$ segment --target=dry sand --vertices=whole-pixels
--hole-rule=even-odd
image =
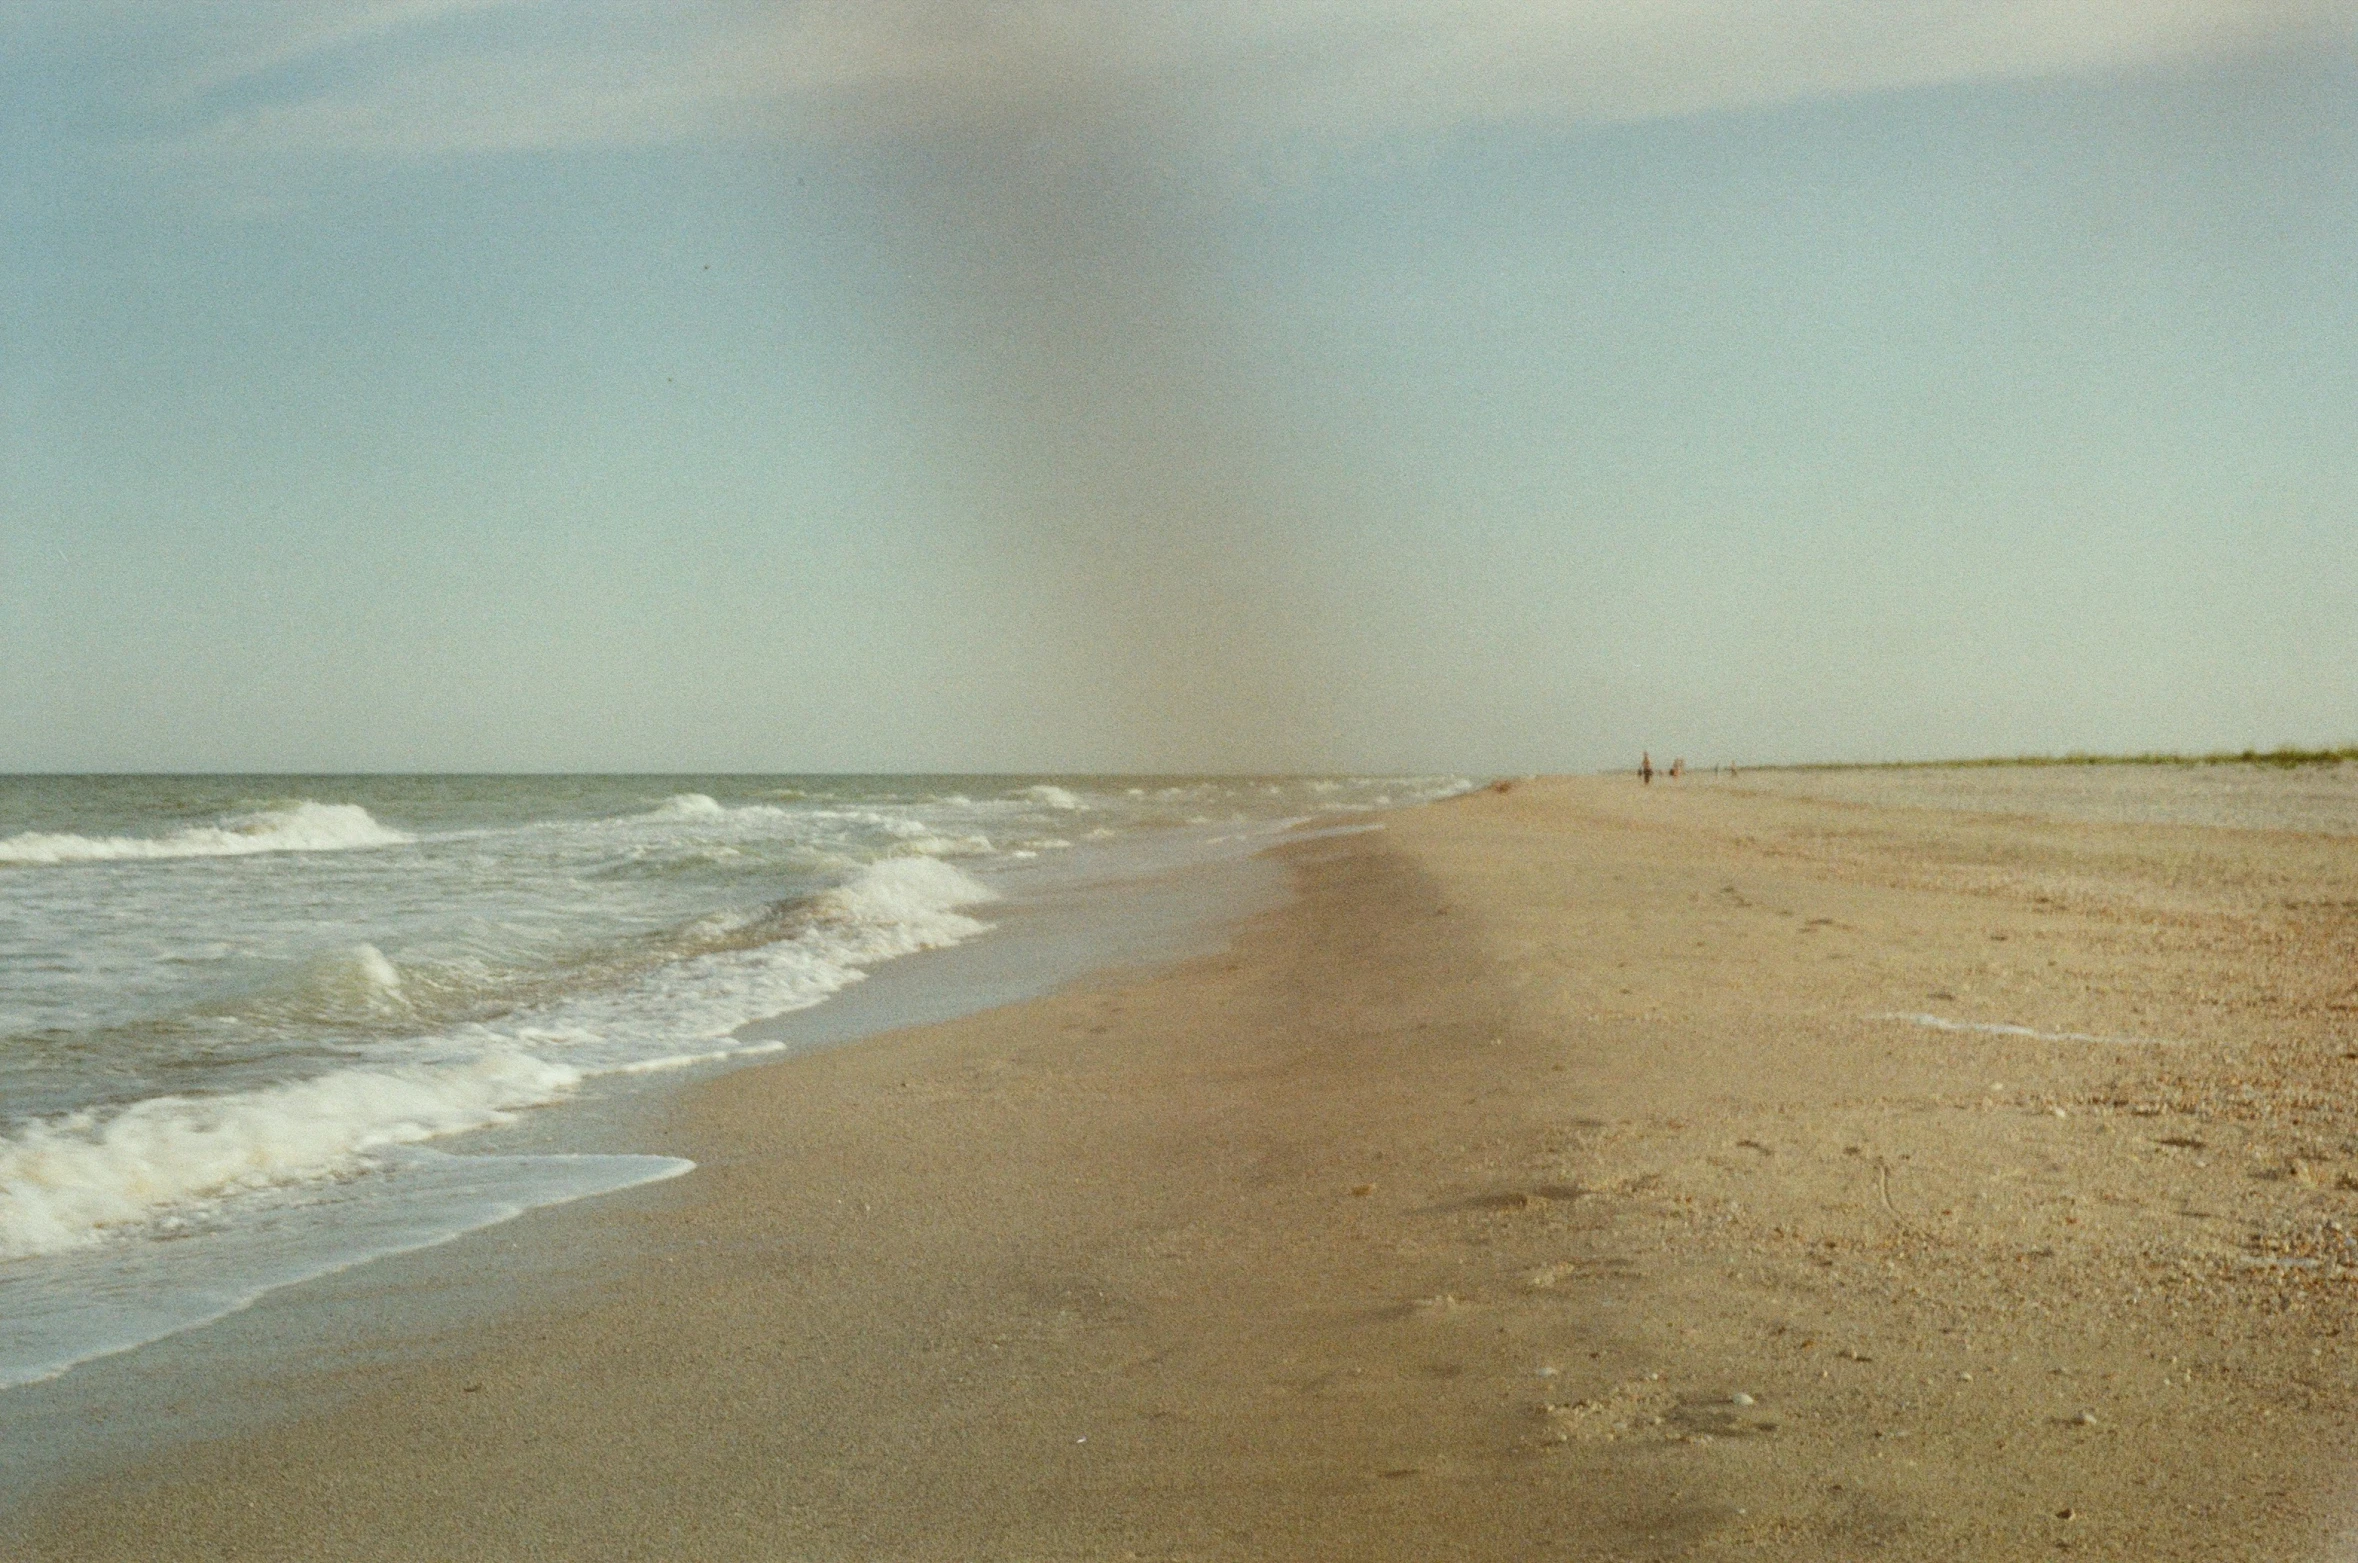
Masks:
[[[722,1078],[684,1097],[661,1140],[702,1163],[691,1178],[535,1218],[598,1256],[601,1280],[396,1364],[349,1369],[335,1409],[163,1456],[48,1505],[13,1540],[25,1558],[1982,1558],[2285,1559],[2332,1555],[2346,1515],[2358,1191],[2358,839],[2171,827],[2046,824],[1609,779],[1534,782],[1392,817],[1383,832],[1290,847],[1300,897],[1244,930],[1229,954]],[[1939,1029],[1918,1016],[2045,1034]]]

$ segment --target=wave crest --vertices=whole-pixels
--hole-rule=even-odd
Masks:
[[[413,837],[382,825],[360,805],[303,801],[228,819],[222,825],[193,827],[159,837],[104,837],[28,832],[0,840],[0,865],[43,866],[90,862],[246,855],[271,852],[348,850],[409,844]]]
[[[922,948],[957,942],[982,930],[985,925],[958,912],[955,908],[998,900],[998,893],[969,874],[933,856],[913,855],[887,858],[871,864],[845,884],[813,898],[812,909],[820,920],[860,925],[888,936],[890,943]]]
[[[643,1072],[776,1049],[777,1042],[734,1043],[731,1033],[749,1019],[807,1006],[861,978],[863,968],[912,952],[955,944],[988,928],[959,909],[999,898],[990,886],[936,858],[907,855],[873,862],[840,885],[799,904],[788,935],[739,944],[761,924],[727,917],[704,918],[691,931],[717,948],[660,969],[618,1001],[592,995],[500,1029],[472,1022],[445,1034],[445,1046],[484,1050],[464,1062],[338,1069],[283,1085],[210,1097],[163,1096],[106,1112],[90,1110],[26,1124],[0,1140],[0,1260],[86,1246],[119,1229],[195,1211],[232,1195],[353,1174],[390,1149],[506,1122],[516,1111],[558,1100],[591,1075]],[[352,1020],[408,1003],[404,974],[371,944],[329,952],[306,967],[291,992],[308,1006]],[[564,1049],[569,1063],[536,1055]],[[663,1017],[650,1027],[643,1012],[651,1007]]]
[[[377,1151],[501,1123],[517,1110],[553,1101],[579,1084],[580,1071],[517,1052],[501,1052],[459,1066],[341,1070],[275,1087],[205,1098],[170,1096],[144,1100],[105,1117],[88,1110],[28,1125],[0,1143],[0,1258],[15,1258],[88,1245],[111,1229],[228,1195],[356,1171]]]

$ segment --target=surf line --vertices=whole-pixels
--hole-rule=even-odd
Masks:
[[[2175,1047],[2186,1045],[2179,1040],[2136,1036],[2112,1036],[2073,1032],[2046,1032],[2018,1024],[1962,1021],[1925,1013],[1890,1012],[1867,1016],[1871,1020],[1901,1022],[1939,1030],[2009,1036],[2045,1041],[2137,1046]]]

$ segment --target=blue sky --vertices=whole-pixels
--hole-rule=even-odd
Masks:
[[[567,5],[427,0],[226,6],[0,4],[0,769],[1566,769],[1625,763],[1640,745],[1706,762],[2351,741],[2358,718],[2358,36],[2349,7],[2236,4],[1582,5]]]

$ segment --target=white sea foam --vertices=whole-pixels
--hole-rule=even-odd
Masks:
[[[402,1153],[397,1177],[361,1178],[310,1187],[241,1223],[208,1231],[202,1243],[172,1244],[169,1271],[135,1244],[94,1244],[0,1271],[0,1389],[56,1376],[79,1363],[135,1347],[234,1313],[272,1291],[377,1258],[430,1246],[538,1208],[672,1177],[693,1170],[693,1163],[673,1157],[600,1155],[452,1156],[421,1148]]]
[[[927,832],[902,837],[898,849],[902,853],[935,857],[962,856],[988,856],[999,850],[988,837],[978,834],[950,837]]]
[[[863,977],[862,968],[915,951],[955,944],[988,928],[958,909],[997,898],[988,886],[937,858],[914,856],[882,859],[806,904],[800,929],[774,943],[681,959],[616,993],[583,995],[506,1026],[475,1024],[406,1045],[432,1053],[405,1063],[338,1069],[280,1086],[208,1097],[163,1096],[111,1111],[84,1111],[32,1122],[0,1142],[0,1259],[62,1251],[97,1241],[109,1231],[187,1213],[235,1194],[352,1173],[384,1150],[503,1123],[517,1111],[555,1101],[591,1075],[643,1073],[775,1049],[769,1044],[717,1046],[745,1021],[814,1004]],[[326,966],[368,1002],[396,1002],[403,986],[399,971],[372,945],[338,953]]]
[[[960,907],[998,900],[998,893],[958,868],[928,857],[893,857],[872,864],[846,884],[817,897],[815,905],[837,920],[869,925],[882,932],[889,931],[889,942],[913,938],[911,949],[956,942],[983,930],[984,925],[955,911]]]
[[[619,1066],[603,1072],[622,1075],[641,1075],[668,1072],[707,1063],[722,1062],[786,1051],[787,1043],[772,1040],[739,1046],[643,1060]]]
[[[450,1235],[526,1207],[678,1171],[685,1165],[485,1154],[491,1126],[586,1088],[785,1050],[784,1030],[744,1035],[745,1023],[822,1003],[884,961],[982,933],[992,862],[1012,869],[1006,889],[1049,890],[1245,850],[1272,797],[1261,783],[1193,782],[1156,795],[1007,782],[971,796],[938,792],[925,779],[716,796],[619,780],[336,783],[330,802],[234,803],[292,788],[12,780],[0,839],[0,965],[13,974],[0,1003],[0,1320],[0,1386],[214,1316],[273,1285]],[[1409,786],[1345,781],[1288,790],[1288,816]],[[1219,819],[1228,844],[1174,827],[1181,813]],[[536,1126],[534,1144],[565,1138],[561,1119]],[[413,824],[418,843],[370,813]]]
[[[555,1100],[579,1083],[579,1070],[512,1051],[448,1066],[341,1070],[265,1089],[202,1098],[156,1097],[110,1113],[83,1111],[27,1125],[0,1143],[0,1257],[12,1258],[85,1246],[113,1228],[206,1204],[232,1193],[353,1172],[374,1152],[503,1122],[517,1110]]]
[[[1387,827],[1381,820],[1310,828],[1293,827],[1286,830],[1282,839],[1288,843],[1385,831]]]
[[[725,805],[708,795],[699,793],[684,793],[671,796],[655,808],[635,818],[642,821],[667,821],[711,824],[725,822],[772,822],[789,819],[807,811],[790,810],[771,804]]]
[[[311,1003],[313,1012],[332,1019],[397,1017],[409,1012],[410,1004],[399,969],[374,944],[362,943],[347,949],[328,952],[305,964],[298,988]]]
[[[232,856],[272,852],[327,851],[405,845],[414,838],[383,826],[359,805],[305,801],[232,818],[217,826],[192,827],[161,837],[104,837],[28,832],[0,840],[0,865],[44,866],[116,860]]]
[[[997,899],[997,892],[947,862],[913,856],[881,859],[793,910],[793,932],[765,943],[708,951],[660,965],[619,991],[582,994],[497,1025],[457,1027],[440,1042],[448,1051],[514,1049],[559,1058],[586,1076],[673,1067],[671,1060],[728,1057],[743,1049],[730,1038],[746,1022],[814,1006],[865,977],[865,968],[918,951],[955,945],[990,927],[959,909]]]

